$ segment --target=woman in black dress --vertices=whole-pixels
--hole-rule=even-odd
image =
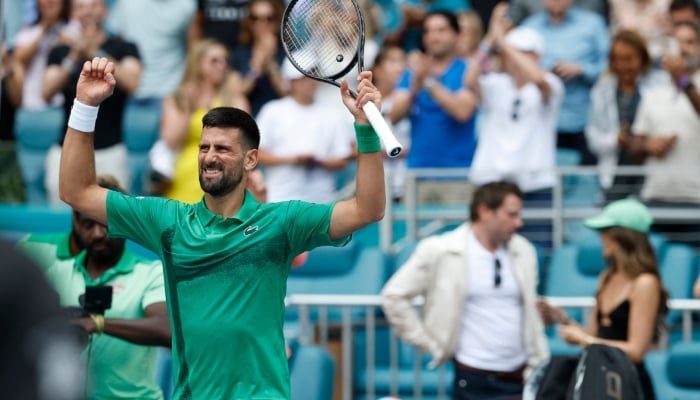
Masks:
[[[598,343],[616,347],[624,351],[637,367],[645,400],[655,399],[652,382],[643,364],[644,356],[659,336],[667,309],[666,303],[668,296],[662,284],[657,265],[656,257],[647,236],[652,219],[646,207],[640,202],[630,199],[624,199],[610,203],[600,215],[586,220],[586,225],[600,232],[607,268],[601,272],[593,314],[589,326],[585,328],[566,318],[561,309],[550,306],[549,312],[559,314],[557,320],[567,321],[559,326],[559,334],[567,342],[585,347],[594,343]]]

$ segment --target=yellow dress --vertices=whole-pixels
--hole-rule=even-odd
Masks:
[[[199,173],[198,158],[199,148],[202,126],[202,118],[209,109],[201,107],[194,111],[190,117],[188,130],[185,144],[175,163],[173,180],[169,188],[165,193],[165,197],[189,203],[197,203],[202,199],[203,193],[199,183]],[[219,101],[215,101],[212,107],[218,106]]]

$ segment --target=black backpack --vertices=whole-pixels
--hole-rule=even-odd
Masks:
[[[639,376],[635,365],[625,353],[618,348],[600,344],[592,344],[584,350],[578,363],[567,394],[567,400],[639,400],[644,398]]]

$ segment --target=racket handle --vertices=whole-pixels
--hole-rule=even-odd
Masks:
[[[393,158],[398,156],[404,148],[395,137],[383,116],[381,114],[377,107],[373,102],[369,101],[363,106],[363,110],[370,122],[370,123],[379,137],[385,149],[388,156]]]

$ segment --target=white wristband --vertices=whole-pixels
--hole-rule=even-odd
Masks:
[[[93,133],[95,130],[95,125],[99,109],[99,106],[90,106],[82,103],[75,99],[73,104],[68,122],[68,127],[84,133]]]

